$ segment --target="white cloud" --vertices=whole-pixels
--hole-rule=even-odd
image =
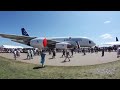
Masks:
[[[109,21],[105,21],[104,24],[107,24],[112,22],[108,20]]]
[[[104,34],[100,36],[101,38],[106,39],[112,39],[113,38],[111,34]]]

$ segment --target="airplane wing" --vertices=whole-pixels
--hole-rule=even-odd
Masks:
[[[27,45],[24,41],[18,40],[12,40],[10,41],[17,42],[18,43]]]
[[[23,36],[14,35],[4,34],[0,34],[1,37],[11,39],[20,40],[24,40],[29,39],[29,40],[37,38],[35,37]]]

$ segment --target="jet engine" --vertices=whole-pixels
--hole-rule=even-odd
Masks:
[[[57,43],[56,45],[56,49],[64,49],[70,48],[74,47],[70,44],[66,42],[60,42],[62,43]]]
[[[30,45],[36,48],[37,48],[41,49],[46,47],[47,45],[47,39],[45,38],[43,39],[34,39],[30,41]]]

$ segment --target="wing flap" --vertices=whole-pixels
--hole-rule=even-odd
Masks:
[[[18,43],[27,45],[25,42],[16,40],[12,40],[10,41],[17,42]]]

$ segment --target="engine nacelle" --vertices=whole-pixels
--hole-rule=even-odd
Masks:
[[[63,49],[72,48],[72,45],[68,43],[64,42],[60,42],[62,43],[56,43],[56,49]]]
[[[33,47],[41,49],[46,47],[47,45],[47,39],[45,38],[43,39],[34,39],[30,41],[30,45]]]

